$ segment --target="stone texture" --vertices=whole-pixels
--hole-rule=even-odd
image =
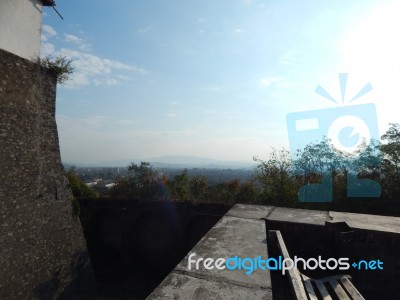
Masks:
[[[36,64],[0,49],[0,246],[0,299],[53,299],[62,294],[67,295],[70,288],[74,286],[73,281],[79,277],[84,269],[91,269],[78,217],[74,214],[71,190],[64,175],[60,157],[59,144],[55,116],[56,76],[47,70],[42,69]]]

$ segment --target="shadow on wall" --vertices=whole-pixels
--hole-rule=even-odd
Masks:
[[[98,282],[99,294],[107,296],[144,298],[153,291],[204,235],[209,231],[230,208],[229,206],[211,204],[195,205],[184,203],[126,201],[101,199],[97,201],[89,201],[82,205],[82,211],[81,220],[91,259]]]

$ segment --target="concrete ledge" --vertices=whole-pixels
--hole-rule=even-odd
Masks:
[[[251,205],[237,204],[229,210],[226,214],[226,216],[230,216],[235,217],[251,219],[259,219],[263,218],[271,212],[276,207],[269,206],[255,205]]]
[[[272,299],[272,288],[269,270],[255,270],[251,275],[246,275],[244,270],[222,270],[216,269],[208,270],[200,263],[198,271],[193,263],[188,270],[188,257],[194,253],[193,259],[204,258],[226,258],[237,256],[243,258],[247,257],[254,258],[261,255],[263,259],[269,257],[265,237],[265,228],[264,221],[250,218],[255,211],[257,217],[268,211],[268,207],[264,208],[249,205],[249,211],[245,211],[245,207],[236,206],[213,227],[155,290],[147,299]],[[232,215],[241,215],[245,218],[230,216]]]
[[[146,299],[172,299],[176,300],[183,299],[196,299],[200,300],[204,299],[208,300],[213,299],[228,299],[241,300],[246,299],[250,300],[255,299],[266,299],[264,300],[272,299],[272,292],[270,289],[250,288],[223,282],[216,281],[211,278],[209,279],[201,279],[188,275],[172,272],[152,294]]]
[[[346,222],[350,227],[360,229],[385,232],[392,233],[400,233],[400,218],[398,217],[383,216],[363,214],[348,213],[331,211],[329,214],[334,222],[342,221]]]
[[[276,221],[294,223],[299,223],[313,225],[319,225],[324,226],[326,221],[332,220],[327,211],[322,211],[302,209],[293,208],[277,207],[273,207],[270,212],[262,217],[272,221]]]
[[[268,255],[265,237],[265,226],[262,220],[243,219],[234,217],[227,216],[222,218],[192,250],[178,265],[175,270],[183,271],[217,278],[220,280],[238,282],[252,286],[265,287],[271,287],[269,276],[269,272],[265,270],[257,270],[250,275],[246,275],[244,270],[233,271],[225,269],[221,270],[216,269],[210,270],[203,269],[201,264],[199,270],[195,270],[193,265],[191,270],[188,269],[188,257],[193,253],[195,253],[194,259],[201,258],[228,258],[234,256],[254,258],[261,255],[264,259]]]
[[[324,226],[326,221],[341,222],[345,222],[352,228],[357,229],[377,231],[392,233],[400,233],[400,218],[396,217],[375,215],[353,213],[329,211],[322,211],[280,207],[270,207],[266,206],[264,215],[260,217],[273,221],[277,221],[282,222]],[[251,208],[247,210],[247,206],[239,208],[235,207],[228,212],[242,210],[242,214],[248,214],[255,209]],[[263,210],[258,209],[257,217]]]

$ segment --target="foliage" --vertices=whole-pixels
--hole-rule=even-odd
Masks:
[[[254,182],[248,182],[241,184],[235,198],[235,202],[237,203],[254,204],[261,204],[261,201],[260,194]]]
[[[400,192],[400,124],[395,124],[391,123],[390,126],[391,126],[387,131],[382,137],[383,145],[382,143],[381,149],[383,157],[382,166],[383,187],[384,194],[387,198],[392,199],[397,199]]]
[[[69,171],[65,173],[66,176],[69,181],[70,187],[71,187],[74,198],[78,200],[85,198],[94,198],[98,197],[98,194],[92,189],[85,184],[80,177],[76,174],[75,169],[73,166]]]
[[[297,157],[293,163],[296,172],[303,174],[306,176],[315,173],[331,172],[335,170],[342,169],[346,164],[347,157],[341,152],[332,148],[328,140],[325,137],[321,142],[313,144],[309,144],[303,149],[298,149],[298,152],[296,154]]]
[[[39,58],[39,64],[43,67],[47,68],[53,72],[57,75],[57,83],[61,84],[61,85],[65,84],[69,79],[70,81],[70,75],[74,73],[74,68],[72,65],[72,60],[68,59],[64,56],[59,56],[55,58],[53,58],[53,57],[49,55],[42,58]]]
[[[247,203],[259,203],[258,191],[253,182],[241,184],[240,180],[236,179],[213,185],[209,185],[205,176],[200,176],[196,175],[191,177],[186,169],[175,175],[171,179],[157,172],[148,162],[143,162],[139,165],[132,163],[128,168],[130,175],[118,178],[110,192],[110,196],[116,196],[128,198],[144,199],[151,199],[179,201],[208,202],[208,201],[229,204],[233,204],[238,202]]]
[[[133,163],[128,167],[129,175],[125,177],[121,177],[117,179],[113,188],[111,189],[110,194],[116,196],[139,198],[145,199],[152,198],[161,198],[165,196],[165,188],[162,182],[162,178],[158,174],[152,167],[149,162],[141,162],[140,165]]]
[[[279,150],[273,149],[269,159],[265,161],[255,158],[253,159],[259,163],[255,177],[256,183],[260,184],[261,190],[258,200],[262,203],[282,206],[305,207],[318,207],[323,210],[328,207],[342,210],[355,209],[354,203],[358,201],[358,210],[371,212],[372,208],[377,209],[377,198],[363,198],[358,200],[348,199],[348,178],[371,179],[381,184],[382,192],[379,202],[380,209],[383,209],[383,205],[389,206],[400,207],[392,201],[397,201],[400,190],[400,124],[391,124],[390,128],[382,137],[383,144],[373,139],[367,144],[365,140],[360,146],[355,154],[347,154],[332,147],[326,137],[321,142],[307,145],[304,149],[298,149],[294,161],[291,160],[289,152],[285,149]],[[333,203],[318,204],[312,203],[304,203],[300,205],[297,197],[300,187],[315,183],[320,183],[324,175],[331,174],[333,190]]]
[[[192,200],[197,201],[202,201],[206,200],[207,195],[208,191],[208,185],[207,178],[204,176],[195,176],[190,179],[189,185],[190,187],[190,192]]]
[[[364,175],[368,175],[375,174],[379,173],[381,169],[382,155],[381,151],[382,151],[381,143],[375,140],[371,140],[367,147],[364,142],[361,147],[364,151],[358,151],[357,156],[348,161],[348,165],[350,165],[353,170],[360,174]]]
[[[235,202],[236,195],[239,189],[240,183],[239,179],[235,179],[228,181],[219,183],[215,185],[210,188],[210,197],[212,201],[217,202],[229,204],[234,204]]]
[[[381,149],[384,155],[385,172],[389,175],[398,179],[400,172],[400,124],[393,124],[393,122],[388,130],[382,137],[382,139],[385,143],[383,144]]]
[[[186,201],[190,199],[190,182],[187,170],[185,170],[180,174],[176,175],[172,180],[167,181],[167,186],[169,193],[171,199],[182,201]]]
[[[256,180],[262,187],[261,200],[265,203],[276,205],[288,204],[297,201],[297,193],[299,185],[292,171],[292,163],[289,151],[284,149],[278,150],[273,148],[270,158],[266,161],[253,157],[254,160],[260,163],[257,168],[257,172],[255,176]]]

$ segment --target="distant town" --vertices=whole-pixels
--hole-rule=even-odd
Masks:
[[[172,178],[177,175],[180,174],[186,170],[189,177],[205,177],[209,185],[215,185],[223,182],[235,180],[240,180],[241,183],[250,181],[253,177],[257,167],[239,168],[222,168],[221,166],[207,167],[186,168],[183,166],[179,167],[174,166],[170,167],[159,167],[154,169],[160,177],[164,176],[168,178]],[[64,167],[66,171],[73,169],[76,174],[83,180],[86,185],[96,190],[105,192],[105,191],[110,189],[115,185],[115,181],[120,177],[124,177],[129,175],[128,167],[77,167],[70,164],[65,164]]]

